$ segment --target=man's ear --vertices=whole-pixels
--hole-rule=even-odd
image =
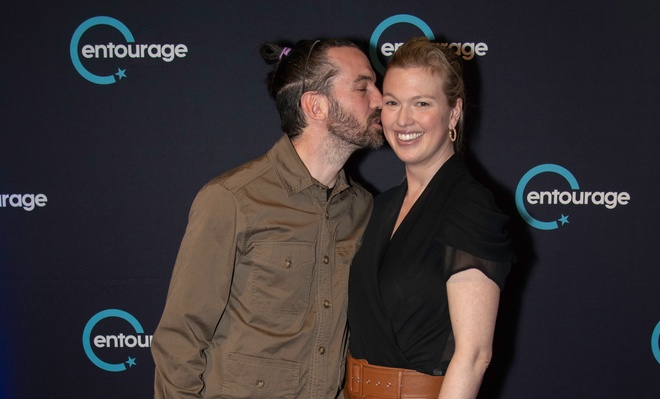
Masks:
[[[309,91],[304,93],[301,99],[301,105],[302,109],[306,116],[312,120],[317,120],[321,121],[327,118],[329,108],[329,104],[326,96],[318,92]]]

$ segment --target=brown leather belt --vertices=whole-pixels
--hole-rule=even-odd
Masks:
[[[444,379],[444,376],[432,376],[412,370],[394,368],[371,365],[364,360],[354,358],[349,354],[347,358],[346,377],[346,385],[344,392],[345,399],[387,398],[392,399],[437,399]]]

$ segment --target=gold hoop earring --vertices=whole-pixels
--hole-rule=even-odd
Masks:
[[[449,132],[449,137],[452,142],[455,142],[457,138],[457,132],[455,128],[451,128]]]

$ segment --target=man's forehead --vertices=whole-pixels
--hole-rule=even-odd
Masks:
[[[350,81],[371,80],[375,80],[375,74],[365,54],[360,49],[352,47],[338,47],[329,49],[328,56],[335,65],[339,68],[339,72],[342,78]]]

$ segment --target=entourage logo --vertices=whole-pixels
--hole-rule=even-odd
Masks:
[[[0,194],[0,208],[6,208],[10,207],[15,208],[21,208],[27,211],[31,211],[35,209],[35,207],[45,207],[48,200],[47,196],[44,194]]]
[[[127,57],[133,59],[142,59],[146,58],[161,59],[166,62],[171,62],[177,58],[183,58],[187,55],[188,49],[186,45],[182,44],[136,44],[133,35],[126,25],[116,19],[105,16],[97,16],[84,21],[75,31],[70,41],[70,57],[77,72],[84,78],[93,83],[103,85],[112,84],[127,77],[126,69],[121,69],[122,61]],[[117,44],[110,42],[103,44],[85,44],[79,49],[82,35],[92,28],[104,25],[109,26],[120,32],[127,44]],[[107,75],[98,75],[91,72],[81,63],[81,56],[85,59],[117,59],[119,64],[115,73]]]
[[[651,341],[651,346],[653,355],[658,363],[660,364],[660,322],[658,322],[652,334]]]
[[[581,191],[577,180],[571,172],[561,166],[553,164],[544,164],[535,167],[528,171],[521,179],[516,189],[515,200],[518,211],[524,220],[533,227],[542,230],[553,230],[570,223],[568,214],[560,213],[560,217],[556,220],[542,221],[532,216],[528,210],[529,205],[537,206],[580,205],[596,205],[603,206],[608,209],[613,209],[620,205],[627,205],[631,197],[627,192]],[[531,180],[543,173],[552,173],[558,175],[569,184],[570,192],[563,188],[556,188],[540,191],[530,191],[525,195],[526,189]]]
[[[394,25],[399,24],[409,24],[416,27],[431,41],[435,41],[435,35],[429,26],[422,20],[416,16],[405,14],[398,14],[390,17],[381,22],[376,28],[370,39],[369,54],[375,69],[383,75],[385,71],[385,67],[381,61],[381,57],[386,58],[390,57],[408,38],[402,41],[379,43],[385,31]],[[477,56],[485,56],[488,50],[487,44],[482,42],[477,43],[473,42],[464,43],[452,42],[447,42],[440,45],[454,49],[456,54],[466,60],[470,60]],[[410,37],[419,36],[417,33]]]
[[[91,362],[103,370],[111,372],[121,372],[138,365],[136,353],[138,348],[151,348],[152,335],[145,335],[142,326],[135,317],[125,311],[116,309],[108,309],[95,314],[87,323],[82,334],[82,342],[85,353]],[[113,358],[115,362],[101,360],[99,353],[102,353],[104,358]],[[97,331],[110,331],[110,333],[104,334]],[[130,331],[124,329],[128,326],[132,327]],[[113,319],[119,319],[119,323]],[[116,361],[121,357],[122,361]],[[126,356],[128,360],[123,360]]]

